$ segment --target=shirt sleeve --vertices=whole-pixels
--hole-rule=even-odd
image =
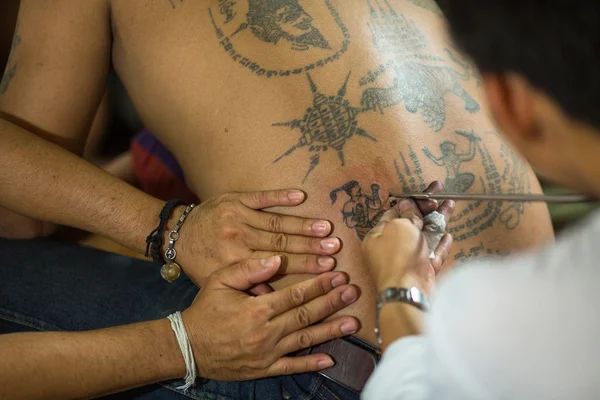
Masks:
[[[500,261],[485,261],[460,267],[440,284],[425,325],[425,335],[406,337],[396,341],[388,348],[362,394],[364,400],[441,400],[446,399],[469,400],[504,399],[593,399],[600,391],[600,364],[596,355],[600,353],[600,315],[596,308],[600,301],[600,292],[597,287],[600,277],[595,247],[600,237],[600,229],[582,235],[575,235],[541,252]]]

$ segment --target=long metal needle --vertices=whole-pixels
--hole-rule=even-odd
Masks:
[[[412,198],[416,200],[426,200],[430,199],[443,200],[449,199],[459,201],[469,200],[474,201],[480,200],[489,201],[527,202],[565,203],[586,203],[595,202],[599,200],[587,196],[575,194],[557,195],[531,195],[509,194],[485,194],[445,193],[404,193],[400,194],[390,194],[390,198]]]

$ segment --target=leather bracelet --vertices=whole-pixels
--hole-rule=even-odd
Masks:
[[[147,245],[145,255],[147,257],[151,254],[154,263],[161,266],[166,262],[161,254],[163,241],[163,232],[166,224],[175,208],[186,203],[178,199],[172,199],[167,202],[161,211],[159,217],[160,221],[158,226],[147,236],[146,241]]]

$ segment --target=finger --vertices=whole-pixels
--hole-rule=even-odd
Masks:
[[[423,227],[423,216],[421,213],[414,200],[410,199],[405,199],[401,201],[394,207],[401,218],[407,219],[411,221],[417,228],[422,229]]]
[[[341,244],[339,238],[328,238],[320,239],[303,236],[267,232],[250,228],[246,239],[246,243],[251,249],[256,250],[303,254],[331,255],[336,253],[340,250]]]
[[[447,223],[455,211],[455,202],[452,200],[446,200],[438,207],[437,212],[443,215]]]
[[[442,237],[434,253],[435,257],[432,261],[432,265],[437,275],[443,269],[446,262],[451,251],[452,246],[453,242],[453,236],[447,233]]]
[[[262,283],[257,285],[249,290],[250,293],[255,296],[259,296],[270,293],[274,292],[274,289],[268,284],[266,283]]]
[[[283,357],[278,360],[268,368],[265,374],[266,377],[298,374],[311,372],[315,372],[332,367],[335,363],[329,355],[325,354],[312,354],[307,356],[293,357]]]
[[[249,208],[257,210],[278,206],[296,206],[304,202],[306,195],[301,190],[277,190],[275,191],[264,191],[244,193],[238,194],[238,199],[240,203]]]
[[[281,263],[281,257],[277,256],[268,259],[256,260],[245,260],[236,265],[214,272],[209,280],[208,286],[214,284],[242,291],[246,291],[254,286],[267,281],[275,275]]]
[[[336,262],[334,258],[330,256],[323,256],[308,254],[276,253],[270,252],[256,251],[252,253],[251,258],[255,259],[256,258],[260,259],[267,258],[277,255],[281,256],[282,262],[277,274],[279,275],[294,274],[319,274],[330,271],[335,268]]]
[[[416,203],[423,216],[437,210],[439,204],[437,200],[433,199],[427,200],[417,200]],[[444,186],[442,182],[438,181],[434,181],[429,185],[427,189],[425,189],[424,193],[440,193],[444,191]]]
[[[273,319],[272,322],[281,329],[282,336],[286,336],[294,332],[304,328],[324,319],[336,313],[357,300],[359,296],[358,287],[351,285],[343,285],[322,296],[282,314]]]
[[[365,242],[369,238],[373,238],[381,235],[384,230],[386,225],[395,218],[399,218],[399,215],[395,207],[393,207],[384,213],[374,228],[372,228],[365,239]]]
[[[330,292],[335,288],[344,285],[348,282],[348,276],[340,272],[330,272],[280,290],[265,296],[261,300],[265,303],[269,303],[271,311],[268,317],[271,319],[279,315],[294,309]]]
[[[332,229],[330,221],[303,218],[292,216],[281,215],[273,213],[252,211],[248,210],[249,212],[245,213],[246,223],[250,226],[264,231],[317,237],[325,237],[329,235]]]
[[[292,333],[282,339],[276,347],[276,354],[287,354],[335,339],[356,333],[359,327],[359,323],[356,319],[349,317],[342,317],[331,321],[321,323]]]

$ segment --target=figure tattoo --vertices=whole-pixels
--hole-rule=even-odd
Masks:
[[[446,118],[446,108],[445,95],[452,94],[462,99],[465,104],[465,110],[472,112],[479,111],[480,106],[464,89],[459,81],[467,81],[471,76],[462,63],[457,63],[464,71],[458,72],[447,65],[443,59],[424,54],[427,49],[426,39],[414,23],[396,12],[386,0],[367,0],[370,8],[371,18],[369,25],[374,46],[382,56],[390,59],[376,70],[370,72],[360,80],[360,85],[365,86],[377,82],[381,75],[388,72],[393,76],[393,84],[389,87],[366,88],[362,95],[361,104],[364,110],[378,110],[383,114],[385,109],[404,103],[405,109],[411,113],[421,113],[427,125],[436,132],[442,129]]]
[[[219,0],[218,14],[209,7],[209,13],[221,46],[233,61],[248,69],[258,76],[270,78],[295,75],[322,67],[339,59],[347,50],[350,43],[350,35],[330,0],[322,0],[322,2],[306,2],[301,5],[299,0],[247,0],[247,13],[240,8],[240,0]],[[288,48],[296,52],[305,52],[304,57],[274,57],[268,60],[263,52],[256,51],[246,55],[242,54],[244,41],[240,37],[247,31],[254,38],[265,44],[284,49]],[[339,34],[332,33],[332,38],[325,38],[317,26],[338,25]],[[310,7],[313,11],[311,15],[305,8]],[[319,15],[317,21],[312,15]]]
[[[445,182],[447,192],[462,193],[471,190],[483,193],[531,193],[528,168],[512,150],[502,143],[499,154],[499,167],[484,142],[474,132],[456,131],[457,136],[462,138],[462,142],[444,141],[440,146],[441,156],[437,157],[425,147],[422,152],[431,162],[444,169],[446,175]],[[477,236],[497,223],[501,224],[508,230],[514,230],[518,225],[527,205],[523,203],[506,203],[494,201],[479,201],[468,203],[459,203],[454,215],[448,222],[448,232],[453,235],[455,242],[460,242]],[[427,185],[422,175],[423,171],[418,156],[409,145],[409,158],[400,153],[401,164],[396,160],[396,172],[404,192],[418,192],[424,190]],[[484,174],[474,173],[475,169],[484,171]],[[467,151],[456,150],[467,148]]]
[[[307,76],[313,96],[313,105],[307,111],[303,118],[281,123],[276,123],[272,126],[287,127],[291,129],[299,129],[302,135],[297,144],[288,149],[285,153],[275,160],[275,164],[301,147],[307,147],[311,155],[309,168],[304,178],[303,183],[319,163],[321,152],[325,152],[330,148],[337,152],[341,165],[344,166],[344,146],[349,139],[356,135],[363,137],[376,143],[376,138],[371,137],[366,131],[358,127],[357,117],[360,112],[359,108],[352,107],[349,101],[345,99],[350,72],[336,96],[327,96],[319,92],[317,86],[307,72]]]
[[[12,81],[15,76],[17,72],[17,65],[14,61],[14,54],[17,48],[20,44],[22,39],[19,32],[20,24],[17,22],[14,35],[10,53],[6,70],[0,82],[0,95],[5,94],[8,90]]]
[[[479,245],[471,248],[466,251],[462,249],[454,255],[454,260],[463,263],[471,261],[475,259],[484,260],[502,259],[510,255],[512,253],[509,251],[502,251],[495,249],[488,248],[482,243]]]
[[[330,193],[330,197],[332,201],[332,205],[336,204],[338,192],[343,191],[348,197],[342,208],[342,214],[344,223],[349,229],[354,229],[360,240],[362,241],[370,230],[376,225],[381,217],[390,207],[387,201],[382,201],[380,193],[380,185],[375,183],[371,184],[371,194],[365,194],[359,182],[354,180],[348,182]]]
[[[465,75],[471,78],[475,79],[477,88],[483,87],[481,76],[479,72],[474,63],[466,61],[455,55],[450,49],[446,48],[445,51],[450,59],[455,63],[459,65],[464,71]]]
[[[465,193],[473,184],[475,180],[475,175],[468,172],[460,172],[460,168],[461,164],[473,160],[476,154],[476,141],[480,139],[476,137],[471,133],[456,130],[456,133],[469,139],[469,148],[467,152],[463,153],[457,153],[457,145],[449,141],[445,141],[440,144],[440,149],[442,154],[439,158],[434,156],[428,148],[423,149],[425,155],[437,165],[446,169],[445,190],[450,193]]]
[[[407,0],[411,3],[426,10],[430,11],[434,13],[439,16],[444,16],[443,12],[441,10],[437,4],[434,0]]]

